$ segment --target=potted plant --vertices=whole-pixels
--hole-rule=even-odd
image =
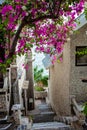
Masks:
[[[44,68],[38,69],[38,67],[37,65],[34,69],[34,76],[35,88],[34,86],[35,94],[35,98],[38,98],[36,99],[41,98],[46,98],[47,94],[47,93],[44,88],[44,87],[48,86],[48,76],[47,75],[43,75],[44,70],[42,69]]]

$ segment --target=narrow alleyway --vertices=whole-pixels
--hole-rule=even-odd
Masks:
[[[63,123],[54,121],[54,118],[56,114],[53,111],[50,105],[43,100],[35,100],[35,107],[36,105],[35,109],[29,112],[29,116],[31,116],[33,120],[33,124],[31,129],[27,129],[30,130],[72,130],[74,129],[70,128],[71,127]],[[23,128],[24,129],[20,128],[20,129],[16,127],[14,127],[13,123],[8,122],[7,118],[6,118],[2,120],[1,121],[0,130],[27,130]]]
[[[38,105],[38,100],[34,101],[36,102],[36,106],[35,110],[32,111],[28,114],[32,116],[34,124],[35,123],[48,122],[50,122],[54,120],[55,113],[53,111],[50,105],[48,104],[43,100],[41,100],[41,103],[39,99],[39,103]]]
[[[33,123],[32,130],[73,130],[70,128],[71,127],[63,123],[54,121],[54,118],[55,114],[52,109],[51,106],[44,101],[42,99],[41,103],[40,100],[36,100],[36,106],[35,110],[34,110],[30,112],[29,111],[29,115],[31,115],[33,119]]]

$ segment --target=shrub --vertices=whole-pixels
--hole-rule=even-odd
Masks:
[[[42,69],[38,69],[38,67],[37,65],[34,69],[34,81],[38,86],[38,82],[39,84],[41,82],[43,86],[48,86],[48,75],[43,75],[44,69],[43,71],[43,67]]]
[[[36,86],[35,89],[37,91],[43,91],[46,90],[42,87]]]

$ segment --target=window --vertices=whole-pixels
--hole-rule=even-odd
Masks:
[[[76,46],[76,66],[87,66],[87,46]]]

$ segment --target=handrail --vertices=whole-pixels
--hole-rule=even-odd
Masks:
[[[85,117],[83,113],[82,114],[83,109],[82,105],[79,105],[76,100],[75,97],[76,96],[71,96],[71,102],[73,106],[73,109],[76,115],[79,119],[80,120],[84,120],[84,116]]]
[[[79,104],[77,103],[75,98],[72,98],[72,103],[74,106],[78,111],[78,112],[82,112],[83,110],[82,106],[81,105],[77,105]]]

